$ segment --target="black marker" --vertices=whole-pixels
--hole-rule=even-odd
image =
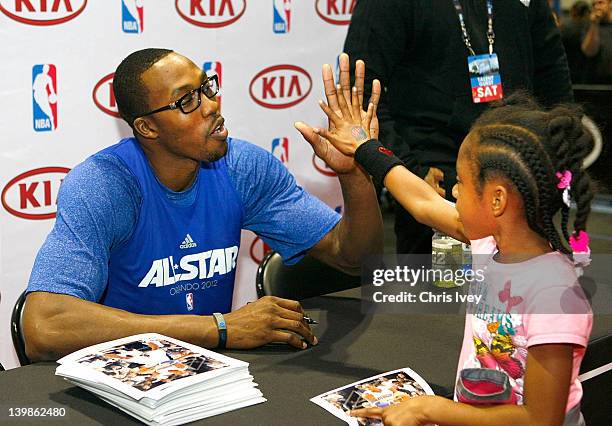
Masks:
[[[318,324],[318,321],[317,321],[313,319],[308,316],[304,315],[303,317],[304,321],[306,321],[307,324]]]

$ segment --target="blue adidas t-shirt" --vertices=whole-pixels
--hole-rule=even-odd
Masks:
[[[228,139],[228,152],[225,157],[200,170],[195,182],[188,190],[173,192],[158,182],[152,173],[154,185],[147,185],[140,174],[146,175],[146,171],[140,170],[117,154],[115,147],[131,143],[138,146],[133,140],[125,140],[88,158],[69,173],[60,188],[56,224],[37,255],[27,290],[61,293],[135,312],[153,314],[186,313],[208,313],[214,311],[227,311],[231,305],[234,275],[231,266],[235,260],[240,228],[254,231],[289,263],[295,263],[336,225],[340,218],[338,214],[297,185],[294,178],[280,162],[265,150],[241,140]],[[155,234],[164,235],[163,229],[150,230],[151,237],[141,226],[148,221],[144,213],[165,206],[172,211],[196,212],[200,202],[220,205],[219,199],[224,200],[218,222],[195,231],[213,245],[207,250],[197,251],[197,239],[188,232],[175,242],[177,233],[170,239],[177,249],[193,249],[191,256],[207,257],[205,265],[217,272],[232,272],[223,279],[231,281],[202,311],[203,304],[188,298],[175,307],[158,298],[157,303],[143,304],[135,292],[131,293],[126,289],[141,285],[152,291],[157,287],[172,287],[181,280],[172,270],[171,262],[178,268],[181,260],[163,254],[152,263],[141,265],[137,273],[144,276],[131,277],[130,261],[124,261],[126,256],[133,256],[138,263],[137,248],[142,244],[156,242]],[[205,198],[200,180],[208,179],[204,169],[215,169],[221,178],[222,188],[214,198]],[[184,263],[186,271],[176,269],[184,274],[191,273],[190,267],[204,261],[196,258]],[[225,227],[217,236],[214,232],[221,222]],[[198,218],[197,214],[187,221],[194,224]],[[200,308],[191,312],[190,303]],[[201,277],[207,279],[206,273],[199,272]],[[183,221],[182,215],[174,215]]]

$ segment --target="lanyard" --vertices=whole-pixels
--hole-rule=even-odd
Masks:
[[[471,42],[467,30],[463,13],[463,9],[459,0],[453,0],[454,6],[460,22],[462,32],[463,40],[471,55],[474,57],[475,53],[471,45]],[[489,45],[489,54],[493,54],[493,48],[495,36],[493,29],[493,7],[492,0],[487,0],[487,6],[488,24],[487,37]]]

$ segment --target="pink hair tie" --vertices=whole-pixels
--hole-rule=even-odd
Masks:
[[[589,236],[587,232],[580,230],[577,236],[571,234],[569,241],[570,246],[573,252],[574,263],[578,266],[585,267],[589,265],[591,260],[590,255],[591,251],[589,247]]]
[[[568,208],[571,207],[570,192],[571,186],[572,174],[570,170],[566,170],[562,172],[558,171],[557,170],[556,175],[558,179],[557,188],[559,189],[563,189],[562,197],[564,202]]]
[[[568,170],[563,171],[565,172],[556,171],[556,176],[559,180],[557,187],[559,189],[565,189],[570,187],[571,182],[572,178],[572,172]]]
[[[589,251],[589,237],[588,233],[583,230],[580,230],[577,236],[573,235],[570,236],[569,242],[573,252],[584,252]]]

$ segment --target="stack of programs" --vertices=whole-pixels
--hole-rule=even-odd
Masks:
[[[178,425],[266,401],[248,371],[248,364],[166,336],[151,333],[132,336],[88,347],[73,353],[59,360],[56,374],[74,384],[92,392],[105,401],[149,425]]]

